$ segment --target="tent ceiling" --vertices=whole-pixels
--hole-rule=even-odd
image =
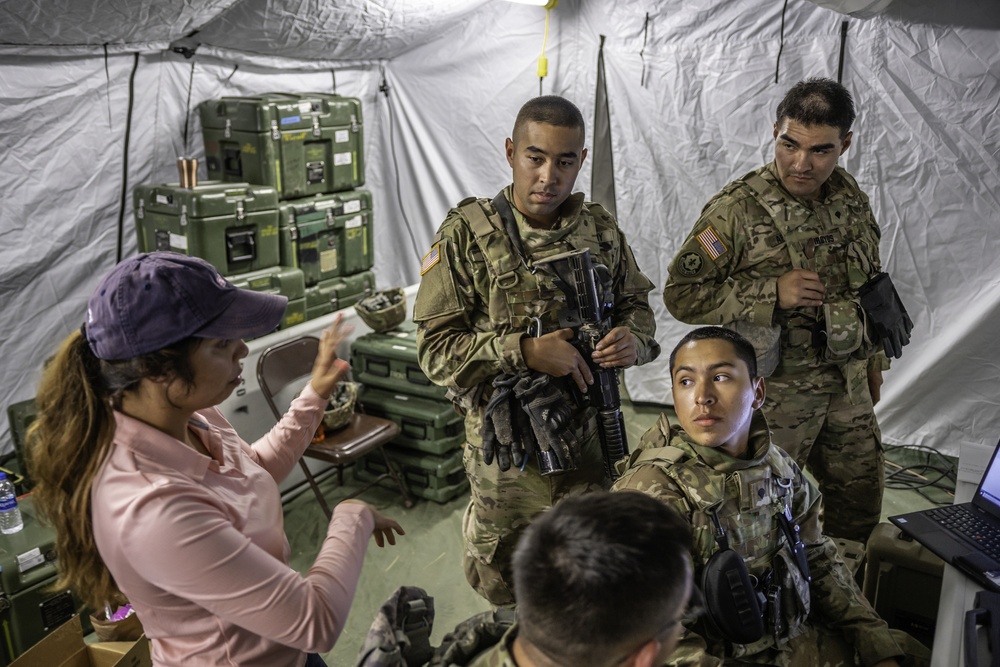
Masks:
[[[369,0],[349,3],[332,0],[188,0],[184,2],[163,2],[156,0],[37,0],[33,2],[0,4],[0,45],[102,47],[106,44],[119,50],[130,45],[141,50],[160,49],[192,34],[194,42],[225,50],[307,60],[372,60],[393,58],[422,43],[433,40],[467,14],[474,12],[490,0]]]
[[[397,57],[417,45],[434,39],[447,29],[453,29],[456,21],[479,8],[488,0],[383,0],[354,3],[332,2],[328,0],[243,0],[205,26],[195,38],[216,48],[306,60],[355,59],[373,60]]]

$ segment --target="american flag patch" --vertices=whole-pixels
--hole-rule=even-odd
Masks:
[[[697,239],[705,251],[713,261],[725,253],[727,249],[712,226],[708,226],[707,228],[697,235]]]
[[[440,261],[440,254],[439,245],[435,244],[427,254],[423,258],[421,263],[420,276],[424,275],[426,272]]]

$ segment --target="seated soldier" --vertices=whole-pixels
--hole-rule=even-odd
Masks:
[[[412,641],[407,628],[414,627],[426,638],[430,630],[422,619],[433,618],[433,602],[418,588],[403,587],[384,605],[359,656],[357,667],[401,667],[405,665],[495,667],[659,667],[669,656],[681,634],[682,621],[694,615],[688,611],[693,593],[690,531],[683,519],[667,506],[640,493],[612,493],[601,491],[568,498],[538,516],[520,537],[513,556],[513,579],[518,602],[516,617],[508,608],[476,615],[445,636],[429,662],[415,654],[419,642]],[[413,600],[431,611],[415,619]]]
[[[759,409],[765,398],[764,380],[757,376],[755,348],[739,334],[716,326],[693,330],[680,341],[670,356],[673,401],[680,426],[670,424],[664,413],[643,438],[612,490],[638,490],[661,500],[684,515],[693,527],[695,580],[701,584],[707,614],[701,620],[685,623],[685,632],[668,665],[745,665],[807,666],[928,664],[929,651],[902,631],[890,630],[863,596],[831,539],[823,535],[820,524],[821,496],[786,452],[771,443],[766,421]]]

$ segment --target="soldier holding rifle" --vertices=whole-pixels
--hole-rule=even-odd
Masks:
[[[615,219],[600,205],[584,201],[582,193],[570,194],[586,156],[584,120],[576,106],[561,97],[547,96],[530,100],[521,108],[505,146],[514,181],[492,200],[468,198],[449,212],[421,265],[421,283],[414,307],[420,366],[432,381],[448,388],[452,400],[465,417],[467,443],[463,459],[473,492],[464,518],[465,568],[469,583],[495,606],[511,605],[510,560],[517,537],[535,515],[567,496],[605,488],[611,483],[606,461],[623,442],[616,442],[614,423],[621,423],[613,403],[617,398],[617,370],[654,360],[661,350],[653,337],[656,325],[647,299],[653,284],[641,273]],[[574,291],[577,284],[566,279],[575,267],[594,290]],[[590,265],[589,275],[579,268],[585,253]],[[566,326],[575,317],[581,326]]]

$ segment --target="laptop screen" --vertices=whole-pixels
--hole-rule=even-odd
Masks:
[[[974,506],[982,509],[995,517],[1000,518],[1000,460],[996,454],[1000,451],[1000,443],[998,443],[983,476],[972,502]]]

